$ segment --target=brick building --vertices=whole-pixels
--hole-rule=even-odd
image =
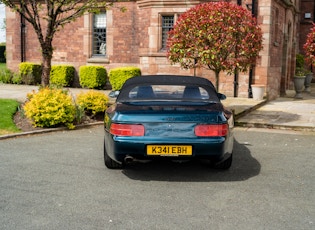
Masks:
[[[170,74],[193,75],[195,70],[184,70],[177,66],[173,66],[167,61],[165,48],[167,32],[172,27],[179,15],[188,9],[200,3],[210,1],[202,0],[187,0],[183,1],[169,0],[136,0],[117,3],[116,6],[123,6],[127,7],[127,12],[122,13],[116,7],[97,15],[87,14],[73,23],[67,25],[61,30],[57,32],[53,42],[54,52],[52,64],[71,64],[78,70],[81,65],[95,64],[105,66],[108,72],[111,68],[125,66],[137,66],[141,68],[142,74]],[[292,87],[292,79],[295,67],[295,55],[299,50],[299,39],[300,3],[307,9],[312,7],[304,5],[315,0],[232,0],[235,4],[239,4],[251,11],[256,16],[264,34],[264,47],[254,69],[248,73],[241,73],[237,77],[220,73],[220,91],[228,96],[249,97],[249,84],[262,84],[266,86],[266,96],[270,99],[276,98],[287,89]],[[6,12],[7,62],[9,68],[16,71],[21,61],[40,62],[41,58],[40,47],[35,34],[30,24],[22,22],[19,15],[7,8]],[[205,69],[197,69],[196,74],[214,81],[214,73]],[[311,21],[314,17],[314,12],[304,12],[311,14]]]

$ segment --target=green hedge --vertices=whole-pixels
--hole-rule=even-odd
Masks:
[[[107,73],[106,69],[102,66],[81,66],[79,70],[79,78],[80,84],[83,88],[98,89],[103,89],[106,83],[107,77]]]
[[[23,83],[29,85],[37,85],[41,83],[41,78],[42,68],[40,64],[33,63],[27,62],[23,62],[19,64],[19,72],[21,76],[22,80]]]
[[[131,78],[132,77],[139,76],[141,75],[141,71],[140,68],[136,67],[118,67],[120,68],[115,68],[110,70],[109,77],[109,81],[111,85],[113,90],[120,90],[127,79]]]
[[[53,65],[51,69],[50,76],[50,83],[51,85],[62,86],[62,87],[66,86],[70,86],[74,78],[75,70],[74,66],[68,65]]]
[[[5,68],[1,68],[0,71],[0,83],[12,83],[12,75],[13,75],[11,71],[10,70]]]
[[[2,63],[0,67],[0,83],[12,84],[20,84],[22,83],[22,79],[20,74],[19,73],[15,73],[10,70],[6,68],[6,64],[4,64]]]

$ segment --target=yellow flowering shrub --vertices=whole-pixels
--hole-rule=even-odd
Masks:
[[[37,93],[35,92],[27,95],[29,100],[24,106],[24,110],[25,114],[28,118],[32,120],[34,126],[41,127],[53,127],[65,125],[70,129],[74,129],[74,123],[76,112],[76,108],[71,96],[65,90],[59,89],[41,88]]]
[[[76,103],[88,113],[95,115],[98,113],[104,113],[108,106],[108,96],[101,92],[99,92],[94,90],[90,90],[86,92],[81,92],[81,93],[77,95]]]

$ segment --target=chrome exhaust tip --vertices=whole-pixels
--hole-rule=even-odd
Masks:
[[[134,161],[134,158],[130,156],[126,156],[124,159],[124,161],[126,164],[131,163]]]

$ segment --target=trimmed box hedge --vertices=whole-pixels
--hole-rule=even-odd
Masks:
[[[41,79],[42,69],[41,65],[39,64],[28,62],[23,62],[19,64],[19,72],[21,76],[22,82],[23,83],[29,85],[37,85],[41,83]]]
[[[74,78],[75,73],[75,69],[74,66],[68,65],[56,65],[52,66],[50,74],[50,84],[53,85],[65,87],[65,86],[69,86],[71,85]]]
[[[103,89],[106,83],[107,77],[107,73],[106,69],[102,66],[81,66],[79,70],[79,78],[80,84],[83,88],[96,89]]]
[[[129,66],[131,67],[122,67],[111,69],[109,73],[109,81],[111,85],[113,90],[120,90],[127,79],[137,76],[141,76],[141,70],[139,69],[141,68]]]

